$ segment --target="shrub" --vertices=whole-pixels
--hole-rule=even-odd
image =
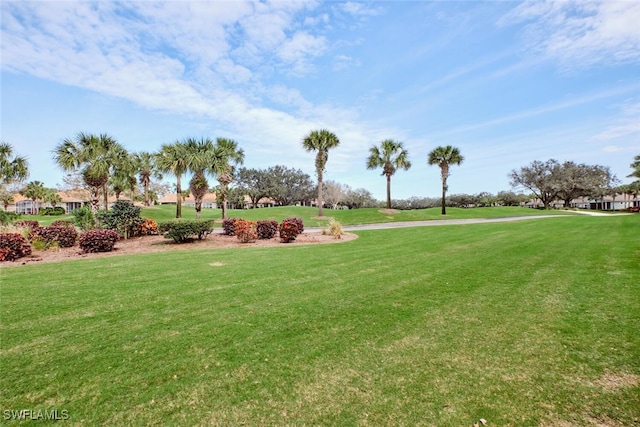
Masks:
[[[300,234],[304,232],[303,220],[300,218],[286,218],[282,221],[285,222],[291,222],[295,223],[298,229],[298,233],[296,234]]]
[[[255,221],[243,220],[235,220],[235,233],[238,239],[243,243],[248,243],[255,242],[258,236],[256,229],[257,227]]]
[[[329,226],[328,231],[335,239],[341,239],[341,237],[344,233],[343,234],[342,225],[338,222],[333,219],[329,222]]]
[[[156,235],[158,234],[158,225],[156,221],[152,219],[147,218],[143,218],[141,222],[137,226],[136,230],[135,235],[139,236]]]
[[[12,212],[8,212],[1,210],[0,211],[0,225],[5,225],[11,222],[18,220],[21,216],[22,215]]]
[[[45,207],[40,209],[38,213],[41,215],[47,215],[51,216],[58,215],[63,215],[66,213],[64,209],[64,208],[58,206],[56,207]]]
[[[278,225],[277,221],[271,220],[261,220],[257,221],[257,225],[256,230],[258,239],[270,239],[275,237],[278,231]]]
[[[112,206],[111,210],[98,212],[97,219],[102,223],[103,227],[116,231],[126,239],[129,237],[134,235],[138,225],[143,221],[140,215],[141,208],[134,205],[131,201],[125,200],[117,200]]]
[[[88,206],[83,207],[79,208],[72,211],[73,219],[74,224],[82,230],[85,231],[94,229],[97,226],[94,214]]]
[[[298,234],[299,227],[296,222],[289,219],[284,219],[279,227],[279,233],[281,241],[285,243],[295,240]]]
[[[74,222],[71,220],[56,220],[51,223],[52,226],[61,226],[72,227],[74,226]]]
[[[30,255],[32,253],[32,249],[28,242],[21,234],[15,233],[0,233],[0,261],[13,261],[19,258]]]
[[[108,229],[96,229],[83,232],[78,239],[79,246],[85,253],[106,252],[112,251],[115,244],[119,238],[118,232]]]
[[[236,221],[240,221],[243,219],[237,218],[224,218],[222,222],[222,226],[223,232],[222,234],[231,236],[235,235],[235,223]]]
[[[158,225],[158,231],[163,234],[165,238],[171,238],[177,243],[185,242],[191,240],[196,237],[200,240],[202,239],[212,232],[214,228],[214,220],[173,220],[171,221],[163,222]]]
[[[14,223],[15,226],[21,227],[34,229],[39,227],[39,222],[36,220],[19,220]]]
[[[60,247],[71,247],[75,245],[78,235],[78,234],[74,227],[54,225],[53,224],[47,227],[39,227],[32,230],[31,237],[31,241],[40,240],[45,244],[45,249],[55,243]]]

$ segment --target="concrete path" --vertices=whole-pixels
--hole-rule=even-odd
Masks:
[[[518,221],[531,219],[550,218],[561,218],[565,215],[535,215],[533,216],[501,217],[502,218],[472,219],[431,220],[395,222],[368,224],[343,226],[342,229],[348,232],[353,231],[370,230],[415,227],[430,226],[456,225],[486,223],[503,222]],[[305,228],[305,232],[321,232],[324,228],[313,227]]]

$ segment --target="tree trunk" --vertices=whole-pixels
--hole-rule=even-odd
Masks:
[[[387,174],[387,209],[391,209],[391,188],[390,190],[391,183],[390,185],[391,179],[391,175],[389,174]]]
[[[176,183],[177,198],[176,209],[176,218],[181,218],[182,206],[182,199],[181,180],[180,176],[177,176]]]
[[[104,207],[105,210],[108,210],[108,182],[105,182],[102,187],[103,191],[103,195]]]
[[[222,219],[226,219],[227,218],[226,205],[226,185],[222,183],[220,183],[220,195],[222,214]]]

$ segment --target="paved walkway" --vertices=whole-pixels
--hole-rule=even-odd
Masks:
[[[386,229],[414,227],[430,226],[456,225],[485,223],[506,222],[519,221],[532,219],[551,218],[558,218],[569,217],[572,215],[534,215],[530,216],[518,216],[512,217],[465,219],[437,220],[411,221],[381,223],[343,226],[342,229],[348,232],[352,231]],[[572,211],[572,213],[583,214],[593,216],[609,216],[632,215],[629,213],[621,213],[613,214],[599,212],[577,211]],[[305,231],[312,233],[315,232],[320,232],[325,228],[319,227],[305,227]]]

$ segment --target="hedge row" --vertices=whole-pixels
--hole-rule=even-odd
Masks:
[[[214,220],[190,220],[181,219],[158,223],[158,229],[159,233],[163,234],[165,238],[171,238],[177,243],[185,242],[191,240],[196,237],[200,240],[202,239],[212,232],[214,227]]]

